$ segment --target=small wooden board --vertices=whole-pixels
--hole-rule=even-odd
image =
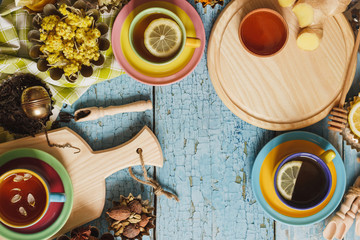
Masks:
[[[68,172],[72,181],[74,193],[74,202],[70,217],[65,225],[56,235],[61,235],[76,227],[84,224],[98,218],[104,209],[106,188],[105,183],[105,178],[122,169],[132,166],[141,165],[139,156],[136,152],[137,148],[142,148],[145,165],[150,165],[162,167],[163,163],[163,154],[159,143],[156,137],[150,129],[145,126],[136,136],[127,142],[119,146],[104,150],[94,152],[84,140],[77,134],[68,128],[62,128],[49,132],[49,138],[51,142],[59,144],[69,143],[81,149],[80,153],[74,155],[74,149],[49,147],[44,134],[37,135],[36,137],[28,137],[0,144],[0,154],[18,148],[35,148],[46,152],[52,155],[62,163]]]
[[[262,128],[273,130],[292,130],[308,126],[326,117],[331,109],[339,100],[339,96],[342,91],[347,65],[354,43],[354,37],[350,25],[342,14],[329,18],[324,25],[324,35],[319,48],[311,52],[300,50],[296,45],[296,39],[299,29],[296,17],[289,8],[281,8],[276,0],[233,0],[222,12],[213,27],[208,46],[208,68],[213,85],[217,93],[226,106],[236,115],[249,123]],[[272,57],[264,58],[255,57],[243,49],[239,40],[238,31],[241,19],[252,10],[265,7],[276,10],[285,18],[289,27],[289,38],[286,46],[280,53]]]

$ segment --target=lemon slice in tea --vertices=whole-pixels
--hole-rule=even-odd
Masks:
[[[360,101],[357,101],[352,107],[349,114],[348,119],[349,125],[351,130],[356,136],[360,137]]]
[[[292,198],[296,182],[301,166],[303,162],[301,161],[292,161],[285,163],[279,170],[276,181],[277,187],[277,188],[282,197],[287,200],[291,200]]]
[[[165,18],[159,18],[154,20],[149,24],[144,33],[144,43],[147,50],[153,55],[157,57],[168,57],[174,54],[180,48],[182,41],[182,32],[178,24],[173,20]]]

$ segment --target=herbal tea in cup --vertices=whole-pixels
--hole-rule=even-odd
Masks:
[[[0,221],[6,225],[15,228],[25,228],[33,225],[39,221],[45,214],[49,206],[50,202],[65,202],[65,195],[61,193],[50,193],[48,185],[42,177],[33,171],[26,169],[15,169],[7,172],[0,176]]]
[[[239,28],[239,38],[242,45],[244,49],[253,55],[259,57],[268,57],[273,56],[281,51],[285,46],[288,39],[289,32],[287,23],[281,15],[277,12],[271,9],[264,8],[260,8],[250,12],[242,19]]]
[[[132,21],[129,28],[129,37],[130,45],[135,54],[144,61],[152,64],[159,65],[166,64],[176,59],[181,54],[185,47],[197,48],[201,46],[201,41],[195,37],[187,37],[186,29],[180,18],[173,12],[167,9],[158,7],[152,7],[144,10],[137,14]]]
[[[327,197],[330,191],[332,183],[330,170],[327,165],[331,162],[335,155],[334,151],[328,150],[319,156],[309,153],[302,152],[293,154],[282,160],[276,169],[274,180],[274,184],[276,193],[282,202],[289,207],[294,209],[301,210],[310,209],[322,203]]]

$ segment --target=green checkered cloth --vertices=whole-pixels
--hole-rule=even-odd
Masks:
[[[28,51],[32,44],[27,39],[28,32],[32,27],[32,17],[35,15],[29,15],[25,10],[15,7],[14,0],[5,0],[0,6],[0,74],[5,75],[12,74],[16,72],[26,72],[34,74],[44,80],[48,85],[52,92],[56,105],[60,106],[64,103],[71,105],[92,85],[102,81],[111,79],[124,73],[114,57],[111,47],[103,53],[105,57],[105,63],[99,67],[94,67],[94,72],[91,77],[85,78],[80,75],[75,83],[69,83],[63,78],[57,81],[51,79],[48,72],[40,72],[37,68],[36,62],[29,58]],[[109,13],[101,14],[100,21],[107,23],[111,29],[117,12],[113,12]],[[111,30],[107,33],[108,40],[110,38]]]
[[[115,59],[111,47],[106,51],[101,53],[105,56],[105,61],[103,65],[99,67],[94,66],[94,72],[91,77],[85,78],[80,75],[75,83],[69,83],[63,78],[57,81],[51,79],[48,72],[40,72],[37,68],[37,63],[29,58],[28,52],[33,43],[30,43],[27,38],[28,31],[32,29],[32,19],[34,15],[30,15],[27,11],[15,6],[14,0],[4,0],[0,6],[0,83],[11,74],[16,72],[31,73],[37,76],[46,82],[52,93],[55,104],[51,121],[55,120],[61,108],[64,103],[71,105],[92,85],[102,81],[114,78],[124,73],[120,66]],[[118,12],[113,11],[110,13],[101,14],[100,21],[107,23],[110,29],[106,36],[109,39],[111,39],[111,31],[114,20]],[[11,140],[13,137],[6,132],[0,127],[0,142]]]

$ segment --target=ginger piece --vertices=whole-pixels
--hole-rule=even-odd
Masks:
[[[288,7],[292,6],[295,2],[297,0],[278,0],[280,6],[283,7]]]
[[[294,6],[292,10],[297,18],[299,23],[300,28],[306,28],[300,32],[297,38],[297,46],[301,49],[309,51],[315,50],[319,46],[322,36],[322,27],[324,22],[327,18],[343,12],[347,7],[351,0],[298,0]]]
[[[319,47],[323,32],[324,31],[320,28],[308,28],[310,27],[303,29],[299,34],[296,41],[298,47],[303,50],[308,51],[312,51],[318,48]]]
[[[302,28],[306,27],[312,24],[314,19],[314,10],[312,6],[310,4],[306,3],[296,3],[292,10],[296,16],[298,20],[299,26]]]

